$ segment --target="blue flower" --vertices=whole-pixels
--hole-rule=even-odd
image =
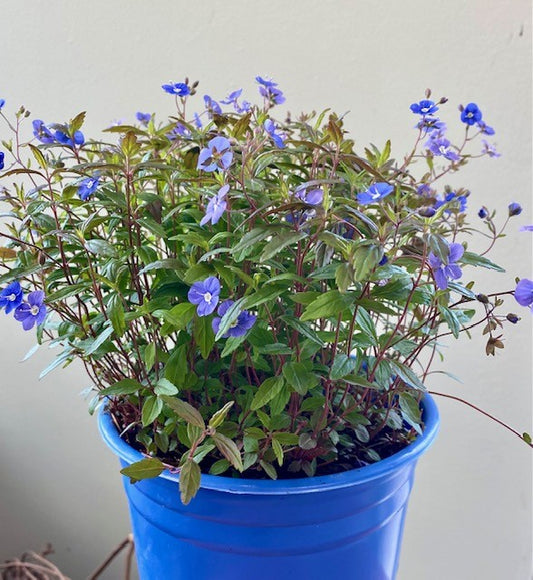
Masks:
[[[259,85],[259,91],[262,96],[270,102],[274,104],[281,104],[285,102],[285,98],[281,90],[277,88],[277,84],[271,80],[262,78],[261,76],[257,76],[255,80]]]
[[[294,196],[303,202],[309,205],[315,206],[321,204],[323,200],[323,190],[319,188],[313,188],[307,184],[304,183],[297,187],[294,192]]]
[[[194,113],[194,122],[197,129],[201,129],[203,126],[202,122],[198,114],[199,113]]]
[[[83,133],[79,130],[75,131],[73,136],[71,136],[64,131],[60,129],[55,131],[54,136],[56,141],[62,144],[73,148],[84,144],[85,140]]]
[[[525,226],[521,226],[520,231],[533,231],[533,225],[523,225]]]
[[[44,304],[44,291],[33,291],[27,295],[27,300],[17,307],[14,313],[14,318],[17,320],[22,322],[23,329],[27,331],[33,328],[35,324],[39,325],[43,322],[46,316],[47,310]]]
[[[148,113],[137,112],[136,115],[136,119],[140,122],[145,125],[149,123],[151,119],[151,115],[152,114]]]
[[[228,139],[222,136],[217,136],[209,141],[207,147],[201,150],[199,155],[197,168],[207,172],[211,172],[217,170],[227,170],[231,164],[233,157],[233,152],[231,149],[231,145]]]
[[[443,289],[447,289],[448,285],[448,278],[453,280],[461,278],[462,274],[461,267],[455,263],[463,256],[464,248],[462,244],[456,243],[450,243],[448,249],[448,257],[446,262],[442,262],[440,258],[433,253],[429,253],[428,262],[433,272],[434,278],[438,288]]]
[[[197,306],[197,312],[198,316],[206,316],[210,314],[215,310],[219,300],[221,286],[219,280],[215,277],[212,276],[203,281],[196,282],[192,285],[188,293],[188,301]]]
[[[465,123],[470,126],[480,122],[482,118],[482,112],[475,103],[469,103],[461,112],[461,121]]]
[[[487,125],[484,121],[482,121],[478,123],[478,125],[482,133],[488,135],[493,135],[495,134],[495,130],[491,127]]]
[[[171,132],[167,133],[166,136],[171,141],[180,137],[184,137],[188,138],[191,137],[191,133],[187,127],[181,123],[177,123]]]
[[[284,134],[278,133],[275,124],[271,119],[267,119],[264,123],[264,127],[268,134],[273,140],[275,145],[279,148],[284,148],[285,146],[284,140],[286,138]]]
[[[242,336],[252,328],[255,322],[257,317],[247,311],[242,311],[238,316],[236,320],[226,333],[221,336],[224,338]],[[235,302],[231,300],[226,300],[218,306],[217,313],[219,316],[213,318],[212,323],[212,327],[215,334],[217,334],[219,330],[221,320],[224,315]]]
[[[32,122],[33,131],[33,135],[40,141],[45,144],[50,144],[55,142],[55,138],[53,134],[48,127],[47,128],[42,120],[37,119]]]
[[[209,222],[214,225],[218,222],[226,210],[227,206],[226,197],[230,187],[227,183],[219,189],[218,193],[211,198],[207,206],[205,215],[200,223],[201,227]]]
[[[247,101],[244,100],[240,105],[237,99],[241,96],[243,88],[234,91],[229,94],[227,98],[220,101],[223,104],[233,104],[234,110],[238,113],[248,112],[251,108],[251,104]]]
[[[204,103],[210,117],[214,115],[222,115],[222,110],[219,103],[213,99],[208,95],[204,95]]]
[[[78,194],[81,199],[85,201],[95,192],[99,185],[99,178],[95,177],[90,177],[81,181],[78,187]]]
[[[4,162],[5,156],[4,152],[0,152],[0,170],[4,169]]]
[[[425,145],[434,155],[439,156],[443,156],[447,159],[452,161],[456,161],[460,159],[460,157],[451,147],[450,141],[442,136],[439,132],[432,132],[430,136]]]
[[[357,194],[357,200],[362,204],[366,204],[373,203],[379,201],[387,196],[394,191],[394,186],[391,185],[385,182],[378,182],[369,187],[366,191]]]
[[[485,219],[488,215],[488,212],[486,208],[484,207],[483,207],[478,211],[478,215],[481,219]]]
[[[0,292],[0,308],[5,308],[5,313],[8,314],[13,310],[17,308],[22,303],[23,299],[23,292],[19,282],[15,280]]]
[[[5,104],[5,99],[1,98],[0,99],[0,110],[2,109]]]
[[[427,184],[421,184],[417,189],[416,193],[421,196],[426,197],[434,197],[435,195],[435,190],[434,190]]]
[[[191,91],[189,86],[184,83],[174,83],[170,82],[172,83],[162,85],[162,89],[167,93],[181,97],[185,97],[189,95]]]
[[[418,114],[425,116],[434,114],[435,112],[439,110],[438,106],[431,100],[424,99],[416,103],[411,104],[410,108],[413,113]]]
[[[522,212],[522,208],[521,205],[515,202],[512,202],[508,207],[508,213],[509,217],[515,216],[520,214]]]
[[[434,205],[435,209],[439,209],[442,206],[447,204],[451,202],[459,202],[459,212],[462,213],[466,211],[467,205],[467,196],[465,195],[458,196],[455,192],[450,192],[442,199],[437,199]],[[446,213],[451,213],[451,209],[445,209]]]
[[[486,140],[482,140],[484,146],[483,147],[482,153],[487,155],[490,157],[500,157],[501,155],[502,154],[498,153],[494,146],[494,145],[489,144]]]
[[[514,294],[515,300],[522,306],[529,307],[533,313],[533,281],[528,279],[521,279],[517,284]]]
[[[423,116],[417,124],[416,127],[417,128],[424,131],[424,134],[435,131],[442,133],[446,131],[446,124],[437,117]]]

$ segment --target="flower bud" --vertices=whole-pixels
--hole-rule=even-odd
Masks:
[[[486,208],[484,207],[482,207],[478,212],[478,216],[482,219],[486,218],[488,216],[488,212]]]
[[[480,294],[482,293],[476,295],[476,299],[480,302],[484,304],[488,304],[489,302],[489,301],[488,297],[484,294]]]
[[[434,207],[424,206],[419,209],[418,212],[420,216],[428,218],[432,217],[435,215],[436,211]]]
[[[522,212],[522,208],[519,203],[513,202],[508,206],[509,217],[515,216],[520,214]]]
[[[515,324],[521,319],[516,314],[512,313],[508,313],[506,317],[508,321],[514,324]]]

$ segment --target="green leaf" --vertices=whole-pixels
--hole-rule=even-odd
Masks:
[[[277,233],[266,245],[260,258],[261,262],[267,261],[276,255],[287,246],[294,244],[308,235],[304,231],[297,232],[289,231],[287,232]]]
[[[188,424],[193,425],[205,431],[205,424],[203,419],[198,410],[188,403],[177,398],[164,395],[160,397],[178,416],[185,420]]]
[[[183,504],[187,506],[195,496],[200,488],[201,472],[199,465],[192,459],[188,458],[180,469],[179,480],[180,497]]]
[[[171,354],[165,366],[164,376],[173,384],[180,387],[184,384],[186,374],[188,373],[187,350],[187,345],[183,344],[176,348]]]
[[[263,469],[268,476],[273,480],[277,480],[277,473],[273,465],[263,460],[260,460],[260,464]]]
[[[403,418],[420,434],[422,434],[421,423],[421,410],[417,399],[408,393],[401,393],[399,396],[400,408]]]
[[[207,359],[213,347],[215,340],[215,338],[211,323],[210,317],[206,316],[201,317],[197,315],[194,320],[193,329],[193,337],[198,347],[203,358]]]
[[[282,466],[283,462],[284,455],[282,446],[281,445],[276,439],[272,439],[271,444],[272,442],[272,448],[273,450],[279,465]]]
[[[275,233],[269,228],[259,227],[253,229],[245,234],[237,244],[233,247],[232,252],[237,263],[243,261],[249,254],[255,250],[257,244]]]
[[[151,370],[155,362],[156,347],[155,343],[151,342],[145,346],[144,350],[142,354],[145,364],[147,371]]]
[[[283,376],[278,376],[276,377],[271,377],[265,380],[256,391],[250,407],[252,411],[258,410],[272,400],[282,389],[285,383]]]
[[[167,379],[165,378],[160,378],[154,388],[154,393],[159,396],[165,395],[170,396],[176,395],[179,391],[178,388]]]
[[[111,396],[126,395],[133,394],[144,388],[142,384],[134,380],[129,378],[125,378],[110,386],[100,391],[100,395]]]
[[[121,474],[130,478],[130,482],[133,483],[145,479],[157,477],[164,471],[165,467],[159,459],[155,458],[145,458],[128,466],[120,471]]]
[[[99,347],[103,345],[110,337],[113,334],[114,330],[112,326],[108,326],[108,327],[101,331],[91,344],[84,351],[85,356],[88,356],[92,354],[97,351]]]
[[[209,427],[215,429],[219,427],[224,421],[229,411],[233,405],[235,401],[230,401],[224,405],[221,409],[214,413],[209,422]]]
[[[296,330],[302,335],[316,344],[322,347],[326,346],[325,345],[324,341],[322,341],[316,332],[306,324],[305,324],[298,319],[293,317],[287,316],[279,317],[290,326]]]
[[[347,308],[355,299],[354,295],[342,294],[337,290],[332,290],[322,294],[308,305],[300,318],[301,321],[314,320],[321,318],[327,318],[333,316],[337,316]]]
[[[160,269],[181,270],[183,267],[182,263],[176,259],[169,258],[155,261],[148,264],[140,270],[139,274],[143,274],[149,271],[153,270]]]
[[[242,457],[234,441],[219,432],[214,432],[211,436],[217,447],[222,454],[238,471],[242,472],[243,468]]]
[[[230,464],[228,460],[224,458],[217,461],[211,466],[209,470],[209,474],[214,475],[219,475],[225,472],[230,466]]]
[[[272,437],[282,445],[289,445],[291,446],[298,445],[299,440],[299,436],[295,433],[283,432],[276,432],[272,434]]]
[[[146,398],[143,404],[142,413],[142,423],[145,428],[148,425],[152,424],[162,411],[163,407],[163,402],[160,398],[151,395]]]
[[[41,168],[46,169],[47,165],[46,159],[38,147],[35,146],[30,143],[28,143],[28,147],[29,146],[34,157],[38,163]]]
[[[301,395],[305,395],[308,391],[310,389],[317,385],[319,381],[318,377],[313,373],[309,371],[304,363],[298,362],[286,362],[282,369],[283,375],[288,385],[292,387],[295,391]]]
[[[348,263],[340,263],[337,267],[335,274],[335,280],[338,288],[341,293],[346,292],[349,287],[353,284],[354,278],[354,272],[352,266]]]
[[[299,447],[305,450],[313,449],[317,447],[317,441],[313,438],[311,433],[305,432],[300,434],[298,443]]]
[[[96,255],[107,257],[116,257],[117,253],[115,247],[108,242],[102,239],[91,239],[85,241],[85,248],[90,252]]]
[[[459,262],[470,265],[482,267],[494,270],[502,273],[505,272],[505,269],[488,259],[473,252],[465,251]]]
[[[407,385],[418,390],[426,392],[426,387],[420,380],[414,371],[409,367],[397,361],[388,360],[389,365],[393,368],[396,373]]]
[[[247,296],[244,301],[243,308],[250,309],[258,306],[261,304],[275,300],[285,289],[281,288],[266,286],[259,290]]]
[[[246,340],[247,336],[246,334],[240,336],[234,337],[229,337],[226,341],[224,348],[220,356],[223,358],[234,352],[242,343]]]
[[[245,298],[242,298],[234,302],[226,312],[220,321],[219,330],[215,337],[215,341],[217,341],[231,328],[233,324],[237,321],[238,317],[242,311],[242,304]]]
[[[371,271],[378,265],[382,257],[382,251],[380,247],[375,245],[365,245],[357,248],[354,254],[353,265],[354,271],[354,277],[356,281],[361,281],[366,279]]]
[[[447,324],[455,338],[459,338],[460,327],[460,323],[457,317],[453,311],[443,306],[439,305],[438,307],[440,312]]]
[[[357,366],[357,362],[355,358],[344,354],[337,354],[334,360],[330,370],[329,377],[333,380],[340,379],[348,375],[354,371]]]
[[[112,295],[111,299],[110,299],[108,304],[107,311],[108,316],[111,321],[115,334],[119,337],[123,336],[126,330],[125,314],[121,299],[118,295]]]
[[[182,303],[176,305],[169,310],[158,310],[154,311],[153,315],[159,318],[163,318],[163,320],[179,330],[184,330],[193,318],[196,310],[196,306],[188,302]]]
[[[368,312],[363,308],[359,307],[357,311],[356,318],[356,322],[359,327],[371,340],[373,345],[377,345],[378,343],[377,334],[374,322],[372,318]]]

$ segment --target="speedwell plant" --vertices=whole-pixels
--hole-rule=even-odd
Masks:
[[[182,501],[188,503],[199,488],[201,472],[251,478],[303,477],[349,470],[382,459],[408,445],[424,429],[420,405],[427,378],[442,339],[480,331],[486,335],[489,356],[502,348],[502,327],[519,321],[519,315],[502,309],[506,294],[525,307],[533,305],[533,281],[521,278],[515,289],[496,293],[474,287],[469,277],[478,267],[504,271],[486,256],[510,219],[522,211],[517,202],[510,205],[505,223],[497,223],[493,209],[475,206],[473,219],[467,215],[470,191],[441,185],[442,179],[476,157],[499,155],[488,140],[494,133],[476,103],[465,104],[447,121],[464,127],[464,138],[457,144],[450,142],[440,112],[447,99],[431,100],[430,92],[411,106],[416,135],[412,151],[399,163],[391,158],[391,143],[358,151],[344,129],[342,118],[329,112],[279,120],[272,111],[286,99],[276,83],[257,76],[261,104],[250,104],[237,89],[224,100],[196,96],[197,82],[170,83],[161,87],[175,99],[176,113],[162,123],[149,113],[138,112],[136,123],[108,128],[109,142],[84,139],[82,113],[66,124],[32,120],[33,138],[28,133],[30,113],[21,107],[12,122],[0,112],[14,136],[3,141],[0,162],[4,206],[1,255],[0,306],[27,330],[36,328],[38,343],[58,346],[60,353],[43,374],[80,358],[93,381],[91,411],[104,402],[123,438],[147,457],[122,471],[134,481],[159,475],[164,469],[179,471]],[[477,254],[468,248],[472,234],[486,237],[486,251]],[[514,432],[531,445],[530,436]]]

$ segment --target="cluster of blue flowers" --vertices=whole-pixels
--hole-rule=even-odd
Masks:
[[[22,323],[23,329],[27,331],[32,329],[34,325],[38,325],[42,323],[46,317],[47,311],[44,301],[44,292],[39,290],[31,292],[24,298],[23,291],[18,281],[14,281],[0,292],[0,309],[3,308],[7,314],[14,312],[14,318]]]
[[[84,144],[85,138],[82,132],[78,130],[71,135],[67,132],[66,127],[52,125],[51,127],[47,126],[42,120],[37,119],[32,122],[34,136],[42,143],[47,144],[53,144],[55,143],[67,146],[71,148],[78,147]]]
[[[204,280],[193,283],[188,293],[188,301],[197,306],[197,313],[200,317],[211,315],[216,309],[218,316],[213,317],[212,326],[215,335],[219,330],[222,318],[234,303],[232,300],[226,300],[219,304],[221,289],[220,281],[216,277],[212,276]],[[228,330],[223,334],[223,338],[243,336],[252,328],[256,320],[256,316],[247,311],[242,311]]]

